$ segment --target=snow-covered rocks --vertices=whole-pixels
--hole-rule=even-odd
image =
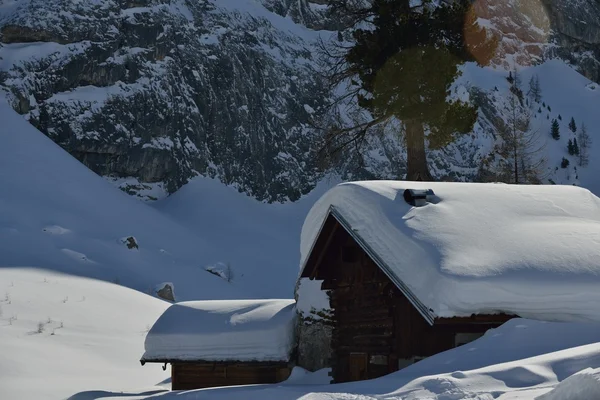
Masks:
[[[150,329],[145,341],[145,352],[141,362],[198,361],[288,361],[294,345],[295,300],[225,300],[223,301],[201,301],[177,303],[168,308]]]
[[[135,237],[133,236],[127,236],[129,237],[124,237],[119,240],[121,243],[125,245],[128,249],[133,250],[137,250],[139,249],[139,245]]]
[[[368,254],[376,254],[381,268],[388,273],[397,285],[403,284],[429,314],[428,318],[462,316],[503,312],[529,318],[551,320],[600,320],[600,291],[600,200],[587,190],[570,186],[524,186],[484,184],[405,182],[398,181],[374,181],[342,184],[331,190],[317,202],[307,217],[302,231],[301,268],[305,263],[326,216],[333,212],[366,249]],[[404,201],[403,194],[405,189],[432,189],[437,196],[436,204],[429,203],[422,207],[412,207]]]
[[[156,294],[158,297],[171,302],[175,302],[175,291],[173,283],[169,282],[165,282],[157,286],[156,290]]]

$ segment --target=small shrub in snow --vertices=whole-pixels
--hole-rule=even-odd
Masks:
[[[569,160],[563,157],[562,161],[561,162],[561,168],[563,168],[564,169],[568,167],[570,163]]]
[[[45,328],[45,324],[43,322],[39,322],[37,326],[37,330],[36,332],[40,334],[44,332]]]
[[[52,317],[48,317],[47,322],[47,324],[51,324],[53,322],[51,318]]]
[[[62,302],[65,303],[68,301],[68,296],[66,296],[63,300]]]

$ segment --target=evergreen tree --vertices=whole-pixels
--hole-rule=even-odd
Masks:
[[[567,147],[568,153],[570,155],[574,155],[574,150],[573,143],[571,139],[569,139]]]
[[[577,138],[574,138],[573,141],[573,155],[578,156],[579,156],[580,152],[579,147],[577,142]]]
[[[460,74],[459,66],[466,61],[488,62],[494,54],[495,42],[488,39],[486,31],[478,25],[469,0],[460,0],[442,3],[437,7],[430,2],[418,7],[410,0],[373,0],[367,1],[345,0],[328,0],[331,12],[354,16],[353,46],[348,48],[338,47],[337,51],[329,51],[328,56],[334,53],[330,76],[331,84],[335,86],[345,83],[350,83],[349,91],[343,94],[344,99],[355,98],[361,108],[368,110],[373,119],[356,122],[351,126],[335,126],[328,130],[325,147],[330,156],[345,148],[365,142],[365,138],[378,126],[387,121],[401,121],[402,135],[407,151],[407,180],[432,180],[426,160],[425,135],[427,129],[429,148],[442,148],[454,140],[457,134],[463,134],[471,131],[477,117],[477,108],[458,100],[448,101],[448,94],[451,86]]]
[[[554,140],[559,140],[560,138],[560,127],[558,122],[555,118],[552,122],[551,129],[551,135]]]
[[[586,167],[589,163],[589,153],[591,145],[591,139],[587,131],[587,128],[583,122],[578,135],[579,141],[579,145],[578,143],[579,149],[579,166]]]
[[[577,130],[577,127],[574,118],[572,117],[570,122],[569,124],[569,128],[574,134]]]
[[[563,157],[561,163],[561,168],[563,168],[564,169],[568,167],[570,163],[569,160]]]
[[[562,117],[559,113],[558,117],[559,118],[557,119],[562,121]]]

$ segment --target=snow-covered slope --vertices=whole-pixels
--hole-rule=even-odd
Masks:
[[[153,387],[170,376],[157,365],[141,367],[138,361],[143,348],[144,337],[152,324],[169,305],[164,301],[116,284],[55,273],[51,271],[28,268],[0,268],[0,398],[8,400],[64,399],[78,392],[93,392],[82,398],[86,400],[128,389],[140,389],[138,393],[154,393],[157,389]]]
[[[152,205],[159,211],[188,228],[211,243],[211,247],[220,257],[214,268],[225,273],[228,265],[231,270],[233,281],[247,287],[252,287],[255,293],[266,298],[292,298],[298,268],[300,233],[305,218],[309,210],[322,194],[339,180],[333,178],[322,182],[313,192],[294,203],[270,204],[260,202],[216,180],[199,177],[193,180],[171,196]]]
[[[537,133],[538,140],[530,146],[529,151],[539,149],[537,157],[545,159],[540,177],[543,183],[554,182],[558,184],[573,184],[587,188],[600,195],[600,177],[596,172],[600,167],[600,158],[596,156],[600,150],[600,115],[596,111],[600,105],[600,86],[581,75],[562,60],[549,60],[539,65],[518,68],[523,93],[528,94],[531,77],[538,77],[541,88],[541,100],[537,102],[525,95],[529,105],[523,110],[530,114],[530,130]],[[494,146],[499,140],[497,129],[493,122],[499,118],[505,120],[509,116],[501,111],[506,104],[509,93],[508,71],[500,68],[481,68],[471,63],[464,66],[464,72],[454,86],[458,95],[474,88],[483,96],[471,96],[471,99],[480,105],[480,116],[472,134],[459,139],[457,143],[451,145],[444,153],[450,152],[455,159],[468,163],[464,158],[464,148],[477,148],[474,157],[476,168],[482,167],[482,160],[494,152]],[[588,166],[579,166],[578,156],[569,155],[567,151],[567,142],[577,137],[582,125],[586,126],[592,142]],[[551,126],[553,119],[558,121],[560,129],[560,140],[554,140],[551,136]],[[578,131],[573,133],[568,127],[571,117],[575,120]],[[560,168],[563,157],[569,160],[569,167]],[[455,164],[454,170],[460,172],[459,164]]]
[[[246,297],[242,290],[204,270],[205,266],[219,260],[207,241],[168,218],[155,209],[130,197],[96,175],[35,129],[12,110],[4,98],[0,96],[0,144],[0,268],[27,266],[48,269],[115,282],[145,292],[154,292],[156,286],[164,282],[174,282],[176,299],[209,299]],[[134,237],[139,248],[129,249],[123,238]]]

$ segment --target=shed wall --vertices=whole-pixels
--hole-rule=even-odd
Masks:
[[[211,387],[277,383],[285,380],[289,377],[291,370],[287,363],[274,364],[272,363],[254,363],[248,364],[240,363],[236,364],[218,363],[179,363],[175,362],[171,364],[172,380],[172,390],[190,390]]]

